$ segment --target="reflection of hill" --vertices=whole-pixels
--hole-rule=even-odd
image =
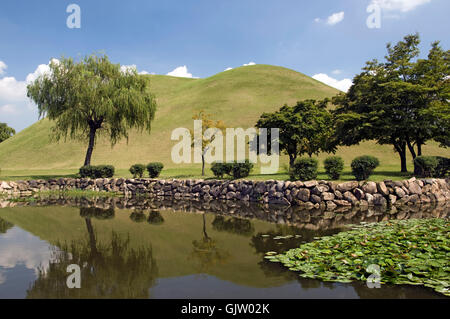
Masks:
[[[130,234],[130,248],[137,248],[143,245],[151,245],[154,259],[158,266],[159,277],[176,277],[197,274],[202,270],[198,266],[198,259],[192,258],[193,241],[201,241],[203,230],[203,216],[199,214],[159,211],[165,223],[155,225],[147,223],[135,223],[130,218],[131,210],[123,210],[115,209],[115,218],[99,220],[97,217],[90,220],[95,231],[98,244],[110,241],[112,231],[120,235]],[[267,277],[264,271],[254,267],[260,262],[262,257],[250,244],[250,238],[235,234],[213,230],[211,225],[215,215],[206,214],[205,218],[208,229],[207,235],[214,240],[215,250],[228,253],[226,263],[222,263],[216,267],[207,267],[207,273],[220,279],[254,287],[265,287],[282,285],[290,280],[279,276]],[[6,220],[56,246],[59,242],[81,242],[86,240],[86,227],[85,218],[81,217],[79,208],[52,206],[48,207],[20,207],[0,209],[0,216]],[[257,233],[266,233],[276,229],[276,225],[254,219],[251,223]]]

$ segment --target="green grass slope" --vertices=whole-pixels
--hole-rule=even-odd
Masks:
[[[151,134],[135,132],[131,132],[128,141],[122,140],[112,148],[109,142],[103,138],[99,139],[93,154],[93,164],[111,164],[115,166],[120,175],[126,175],[129,167],[135,163],[147,163],[153,161],[164,162],[166,170],[162,175],[182,177],[199,173],[200,164],[178,165],[171,162],[171,149],[177,142],[170,139],[172,130],[179,127],[193,128],[192,116],[194,111],[202,109],[214,115],[216,119],[223,120],[228,127],[252,127],[263,112],[275,111],[285,104],[293,105],[300,100],[311,98],[322,98],[334,96],[338,91],[305,75],[289,69],[266,65],[256,65],[233,69],[204,79],[191,79],[157,75],[149,76],[151,91],[157,96],[158,108]],[[0,166],[2,170],[0,179],[18,179],[22,176],[37,177],[44,175],[58,175],[73,174],[83,164],[87,143],[68,141],[53,142],[50,135],[52,123],[45,119],[36,123],[0,144]],[[343,156],[347,166],[356,155],[370,154],[380,157],[382,170],[399,171],[399,160],[390,146],[379,146],[371,141],[357,146],[339,149],[338,155]],[[424,148],[425,154],[448,155],[446,150],[440,149],[433,143]],[[287,158],[282,158],[282,164],[287,163]]]
[[[304,75],[285,68],[263,65],[257,65],[234,69],[205,79],[190,79],[165,76],[150,76],[151,89],[157,97],[158,108],[151,134],[131,132],[128,143],[125,139],[113,147],[104,139],[99,140],[93,155],[93,163],[110,163],[119,168],[127,168],[135,162],[161,161],[168,167],[172,166],[170,158],[170,151],[175,142],[170,140],[172,129],[179,127],[193,128],[192,114],[196,110],[203,109],[222,120],[230,127],[252,127],[263,111],[274,111],[285,103],[292,104],[299,100],[310,98],[322,98],[336,94],[336,90]],[[82,165],[87,144],[72,141],[53,143],[50,138],[51,123],[44,119],[34,124],[0,145],[0,168],[5,169],[58,169],[77,168]]]

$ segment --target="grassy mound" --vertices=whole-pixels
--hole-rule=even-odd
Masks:
[[[135,163],[162,162],[165,168],[161,176],[182,178],[201,174],[201,164],[174,164],[171,159],[171,149],[178,142],[170,140],[173,129],[181,127],[193,129],[192,114],[202,108],[230,127],[252,128],[262,112],[273,112],[285,104],[294,105],[298,100],[311,99],[320,99],[336,95],[338,91],[301,73],[281,67],[265,65],[255,65],[238,68],[218,74],[208,78],[194,79],[157,75],[148,75],[151,91],[156,95],[158,107],[151,134],[131,131],[128,141],[122,140],[112,148],[108,140],[100,136],[93,153],[92,164],[114,164],[118,176],[131,177],[128,168]],[[49,120],[43,119],[0,144],[0,179],[40,178],[51,175],[60,176],[75,174],[83,163],[88,142],[62,141],[55,143],[50,139],[52,124]],[[382,176],[373,176],[382,180],[386,175],[393,178],[392,174],[383,172],[396,172],[400,170],[398,157],[390,146],[381,146],[369,141],[357,146],[340,148],[337,154],[345,159],[344,179],[353,179],[350,173],[350,162],[356,155],[367,154],[379,157],[381,164],[377,170]],[[424,147],[424,154],[445,156],[447,151],[439,148],[434,142]],[[281,168],[289,162],[286,155],[281,160]],[[281,176],[272,176],[271,178],[283,179],[288,177],[287,173]],[[321,154],[321,160],[329,155]],[[254,174],[260,169],[255,167]],[[208,168],[207,173],[212,176]]]
[[[279,262],[293,271],[301,271],[300,277],[339,282],[350,282],[354,280],[366,281],[372,275],[379,275],[380,284],[398,284],[421,285],[432,288],[436,291],[450,297],[450,221],[441,219],[429,219],[427,220],[412,220],[394,221],[356,226],[354,230],[324,237],[317,241],[305,244],[299,248],[290,250],[284,254],[274,255],[268,252],[266,258],[274,262]],[[370,265],[378,265],[377,269]]]

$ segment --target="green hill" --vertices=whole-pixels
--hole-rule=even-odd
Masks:
[[[151,134],[131,132],[128,143],[124,139],[112,148],[107,140],[99,139],[93,154],[93,164],[114,164],[119,171],[124,173],[133,163],[146,163],[152,161],[164,162],[166,168],[181,170],[185,173],[197,173],[198,164],[178,166],[171,161],[170,155],[172,146],[177,142],[170,140],[172,130],[179,127],[193,128],[192,116],[194,111],[202,109],[214,115],[216,119],[223,120],[228,127],[252,127],[263,112],[275,111],[285,104],[293,104],[300,100],[311,98],[322,98],[334,96],[338,91],[301,73],[285,68],[266,65],[256,65],[233,69],[204,79],[193,79],[156,75],[149,76],[151,91],[157,96],[158,108]],[[0,166],[3,176],[74,173],[83,163],[87,144],[71,141],[55,143],[51,141],[50,134],[52,124],[45,119],[36,123],[0,144]],[[349,165],[351,158],[364,153],[379,156],[383,164],[395,171],[398,164],[397,156],[389,146],[379,146],[371,142],[350,149],[344,148],[339,151]],[[431,151],[435,155],[444,154],[446,150],[439,150],[434,144],[424,150]]]

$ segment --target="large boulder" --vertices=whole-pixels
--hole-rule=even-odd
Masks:
[[[357,181],[352,181],[343,183],[337,185],[336,189],[342,193],[344,193],[348,191],[350,191],[358,187],[359,186]]]

